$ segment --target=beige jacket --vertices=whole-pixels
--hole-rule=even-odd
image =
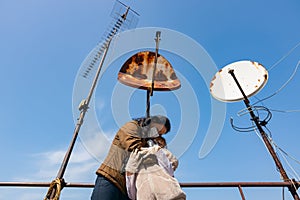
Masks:
[[[140,137],[140,133],[141,129],[136,121],[130,121],[120,128],[116,134],[109,151],[107,156],[104,161],[101,165],[96,172],[96,174],[101,175],[105,177],[118,187],[125,195],[126,193],[125,169],[126,162],[130,153],[128,153],[134,150],[134,149],[142,147],[142,141]]]

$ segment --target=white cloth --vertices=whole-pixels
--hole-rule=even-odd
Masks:
[[[177,159],[167,150],[159,147],[156,145],[153,147],[147,148],[143,148],[142,152],[147,156],[144,158],[139,167],[138,173],[131,175],[126,176],[126,185],[129,198],[133,200],[184,200],[186,199],[186,195],[182,190],[178,182],[174,177],[174,171],[177,167],[178,163]],[[130,159],[136,159],[134,154]],[[152,154],[154,156],[149,156]],[[174,165],[171,161],[173,161]]]

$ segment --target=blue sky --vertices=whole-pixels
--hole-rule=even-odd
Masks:
[[[268,84],[256,95],[250,98],[251,103],[275,93],[287,82],[293,73],[300,59],[299,34],[300,4],[297,0],[281,1],[199,1],[193,0],[188,2],[162,1],[122,1],[140,14],[136,32],[118,36],[112,45],[90,109],[72,155],[64,177],[67,182],[82,182],[93,183],[96,177],[95,172],[109,148],[109,142],[118,128],[129,116],[137,117],[145,114],[145,91],[134,90],[117,82],[117,73],[123,64],[132,54],[137,46],[151,48],[152,41],[155,48],[153,31],[162,29],[161,52],[173,66],[182,81],[182,88],[172,92],[155,92],[152,101],[151,113],[163,113],[170,117],[172,124],[172,132],[166,136],[170,149],[178,156],[180,164],[175,176],[181,182],[277,181],[282,181],[273,161],[263,143],[255,132],[240,133],[232,129],[229,121],[232,116],[236,125],[242,127],[252,126],[248,116],[237,117],[237,113],[245,108],[243,102],[227,103],[218,102],[211,98],[205,78],[228,64],[240,60],[252,60],[263,64],[269,72]],[[0,136],[1,164],[0,181],[51,182],[55,177],[71,140],[78,113],[75,108],[81,99],[85,98],[91,79],[83,79],[80,73],[84,66],[86,58],[93,50],[112,21],[110,14],[116,1],[47,1],[12,1],[0,1],[0,57],[1,61],[0,86],[1,95]],[[299,95],[298,95],[300,76],[297,71],[284,88],[271,98],[260,104],[272,110],[273,117],[267,125],[276,144],[294,158],[300,159],[298,128],[297,124],[300,118]],[[241,199],[237,188],[184,188],[188,199]],[[42,199],[49,188],[15,188],[1,187],[0,192],[0,199]],[[244,188],[246,199],[281,199],[281,188]],[[92,189],[65,188],[62,192],[61,199],[89,199]],[[277,152],[289,176],[299,180],[300,165],[288,157],[289,164],[285,162],[285,157]],[[204,156],[198,156],[203,143],[207,143],[209,147]],[[285,190],[286,199],[292,199],[289,191]],[[129,37],[142,32],[146,29],[146,34],[141,34],[137,37]],[[119,45],[128,46],[129,50],[123,50]],[[204,140],[207,135],[212,137],[208,140]]]

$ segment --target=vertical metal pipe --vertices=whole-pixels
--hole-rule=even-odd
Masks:
[[[276,154],[276,153],[271,144],[266,134],[262,128],[259,122],[259,118],[255,115],[250,105],[250,103],[242,88],[237,79],[234,73],[234,71],[233,69],[228,72],[233,78],[238,87],[242,94],[244,98],[244,102],[249,112],[251,117],[258,129],[266,146],[270,153],[279,171],[285,182],[289,182],[293,183],[294,182],[290,179],[289,178],[282,165],[279,159]],[[292,186],[292,183],[291,186],[288,187],[292,195],[295,200],[299,200],[299,197],[296,191],[295,187]]]
[[[150,117],[150,99],[152,95],[153,97],[154,81],[155,73],[157,65],[158,52],[159,48],[159,44],[161,32],[159,31],[157,31],[156,34],[155,43],[156,41],[156,49],[155,54],[154,67],[152,75],[151,84],[150,88],[147,89],[147,93],[146,108],[146,117]]]
[[[238,186],[238,187],[242,200],[245,200],[245,198],[241,185]]]
[[[156,34],[155,43],[156,41],[156,47],[155,56],[154,67],[152,77],[151,90],[151,94],[149,95],[153,96],[154,80],[156,70],[157,66],[157,60],[158,56],[159,44],[161,32],[159,31],[157,31]]]
[[[150,95],[151,97],[150,93],[151,93],[150,89],[147,89],[147,93],[146,106],[146,117],[149,118],[150,116]]]

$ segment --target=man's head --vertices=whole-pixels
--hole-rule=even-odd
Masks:
[[[150,125],[151,129],[153,127],[157,128],[158,134],[161,135],[165,134],[169,132],[171,128],[170,120],[167,117],[159,115],[154,116],[150,117]]]

